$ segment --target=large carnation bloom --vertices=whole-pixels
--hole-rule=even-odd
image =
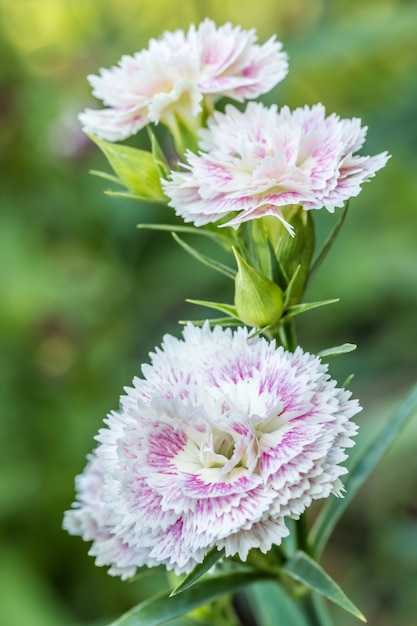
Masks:
[[[252,337],[244,327],[234,332],[217,327],[198,328],[188,323],[181,339],[166,335],[161,348],[151,355],[152,364],[142,366],[143,378],[136,378],[121,401],[120,410],[109,415],[97,438],[99,445],[77,483],[78,498],[72,510],[66,513],[64,525],[69,532],[93,541],[90,553],[97,557],[96,563],[111,565],[110,573],[130,577],[137,567],[162,564],[178,573],[188,572],[214,547],[245,560],[251,547],[266,552],[288,534],[285,517],[297,518],[314,500],[343,492],[339,477],[347,471],[340,465],[346,458],[345,449],[352,446],[357,427],[350,418],[361,410],[348,391],[338,388],[319,359],[297,348],[293,354],[262,338]]]
[[[259,103],[249,103],[244,113],[228,104],[225,113],[215,112],[206,129],[200,129],[201,140],[199,156],[188,151],[185,171],[173,172],[163,187],[178,215],[200,226],[228,216],[227,224],[236,227],[243,222],[265,216],[277,216],[292,233],[291,227],[283,218],[282,207],[289,205],[300,205],[307,210],[325,208],[332,213],[336,207],[342,207],[346,200],[359,194],[362,184],[370,179],[388,160],[387,152],[374,156],[359,156],[354,154],[364,144],[367,128],[362,126],[359,119],[340,119],[335,113],[327,117],[321,104],[292,110],[285,106],[278,110],[276,106],[268,108]]]
[[[254,29],[246,31],[227,23],[218,28],[211,20],[205,19],[196,30],[193,24],[186,33],[180,30],[165,33],[159,40],[151,39],[148,48],[130,56],[122,56],[118,66],[108,69],[100,69],[100,76],[92,75],[88,77],[93,89],[93,94],[109,108],[101,110],[88,109],[80,115],[80,120],[87,130],[107,140],[114,141],[123,139],[135,133],[149,122],[173,124],[173,116],[177,116],[187,125],[192,125],[192,121],[202,110],[201,102],[204,96],[209,106],[220,96],[227,96],[240,102],[255,98],[271,89],[284,78],[288,70],[287,54],[282,51],[282,45],[272,37],[263,45],[256,44],[257,38]]]

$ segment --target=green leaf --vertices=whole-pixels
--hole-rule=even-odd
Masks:
[[[285,320],[293,317],[300,314],[316,308],[328,305],[339,302],[339,299],[332,299],[328,300],[320,301],[309,303],[304,303],[296,305],[291,306],[287,308],[284,315],[282,319]]]
[[[211,551],[207,553],[202,563],[196,565],[196,567],[185,578],[178,586],[173,589],[170,595],[171,597],[183,592],[194,584],[224,556],[224,549],[220,550],[219,551],[215,546]]]
[[[221,303],[217,303],[206,301],[187,299],[186,301],[193,304],[217,310],[238,320],[240,319],[234,306]]]
[[[203,264],[210,267],[216,271],[221,273],[234,280],[237,271],[204,255],[194,248],[188,244],[183,241],[175,232],[171,232],[174,239],[184,250]]]
[[[253,611],[255,615],[258,626],[309,626],[305,617],[293,598],[287,594],[281,585],[275,582],[267,582],[257,583],[248,590],[247,595]]]
[[[166,202],[160,183],[158,167],[155,163],[152,153],[115,143],[111,143],[103,140],[89,133],[86,133],[89,137],[102,151],[106,157],[120,181],[126,186],[129,191],[138,196],[147,198],[156,199]]]
[[[194,609],[223,595],[233,593],[250,584],[261,580],[270,579],[273,575],[261,571],[249,569],[235,572],[231,571],[224,572],[216,576],[211,577],[172,597],[163,592],[141,603],[126,613],[117,620],[110,626],[158,626],[176,618],[186,614]]]
[[[365,623],[367,621],[363,615],[347,597],[336,582],[325,572],[321,566],[304,552],[298,551],[295,556],[288,561],[282,568],[282,573],[287,575],[306,586],[310,589],[319,593],[333,602]]]
[[[357,349],[357,345],[349,343],[345,343],[338,346],[323,350],[317,353],[317,357],[318,356],[322,358],[326,358],[331,356],[335,356],[351,352]]]
[[[343,224],[346,217],[349,205],[349,201],[347,201],[344,207],[341,215],[339,219],[331,231],[322,248],[320,252],[312,264],[307,280],[309,282],[320,266],[324,260],[331,248]]]
[[[417,411],[417,384],[400,406],[355,461],[345,479],[345,486],[346,492],[344,498],[329,498],[319,514],[311,531],[309,539],[314,549],[316,554],[320,554],[324,547],[332,531],[345,510],[375,467],[390,447],[399,433],[406,423]]]

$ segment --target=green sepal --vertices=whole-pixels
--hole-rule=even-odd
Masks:
[[[170,167],[167,161],[164,153],[156,137],[149,124],[146,127],[148,135],[150,139],[151,143],[151,151],[153,156],[154,162],[157,167],[159,172],[160,178],[166,178],[170,171]]]
[[[317,353],[317,357],[318,356],[323,359],[324,358],[335,356],[348,353],[353,351],[357,349],[357,345],[350,343],[344,343],[344,344],[323,350]]]
[[[390,447],[405,424],[417,411],[417,386],[414,386],[410,393],[380,431],[373,438],[363,450],[352,456],[349,471],[344,481],[346,492],[343,498],[329,498],[324,505],[313,526],[309,536],[309,542],[313,547],[315,554],[320,554],[324,548],[332,531],[345,510],[375,467]]]
[[[210,267],[216,271],[225,275],[229,278],[234,279],[236,275],[236,270],[214,260],[204,255],[194,248],[185,242],[174,232],[171,233],[176,242],[189,254],[203,264]]]
[[[260,328],[272,325],[280,319],[283,309],[283,293],[279,286],[254,268],[233,248],[238,267],[238,271],[235,280],[235,306],[239,316],[245,324]]]
[[[258,219],[252,220],[247,224],[249,234],[248,243],[248,249],[250,257],[254,263],[255,268],[262,274],[272,280],[272,270],[270,248],[269,240],[266,234],[262,220]]]
[[[318,563],[302,551],[298,551],[282,568],[282,573],[288,576],[312,590],[322,595],[362,621],[366,623],[366,619],[359,609],[349,600],[340,587],[323,569]]]
[[[299,265],[301,266],[291,290],[291,296],[289,304],[297,304],[300,300],[303,294],[313,254],[315,238],[314,233],[314,226],[311,212],[297,206],[291,208],[285,217],[294,229],[296,236],[292,236],[281,224],[280,227],[281,231],[279,235],[275,234],[276,240],[271,239],[277,259],[284,275],[288,277],[293,276]]]
[[[101,139],[90,133],[86,133],[89,138],[102,150],[117,176],[129,191],[142,198],[158,200],[167,202],[161,187],[158,168],[151,152],[145,151],[115,143],[111,143]]]
[[[252,609],[256,618],[256,622],[258,626],[273,626],[276,624],[282,626],[310,626],[304,616],[295,599],[288,594],[278,582],[267,581],[255,584],[246,592]]]
[[[284,294],[284,310],[290,306],[291,301],[294,301],[296,297],[295,291],[297,288],[297,282],[298,276],[301,270],[301,265],[298,265],[295,270],[289,282],[286,278],[286,288]]]
[[[170,594],[171,597],[183,592],[194,584],[215,565],[218,561],[224,557],[224,549],[219,550],[215,547],[207,553],[202,563],[197,564],[191,572],[184,578],[182,582],[173,589]]]
[[[324,306],[332,304],[339,302],[339,299],[332,299],[328,300],[314,302],[298,304],[297,305],[289,306],[285,311],[285,313],[282,319],[286,320],[291,318],[302,313]]]
[[[233,593],[250,584],[272,578],[272,574],[262,571],[249,569],[244,570],[223,572],[215,576],[211,576],[194,585],[183,592],[171,597],[164,591],[141,603],[123,615],[111,624],[111,626],[158,626],[183,615],[223,595]]]
[[[222,303],[218,303],[206,301],[190,299],[186,299],[185,301],[196,305],[205,307],[217,310],[237,320],[240,320],[236,309],[233,305],[229,305]]]

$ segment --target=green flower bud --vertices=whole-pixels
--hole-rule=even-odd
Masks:
[[[238,271],[235,280],[235,306],[240,319],[246,324],[260,328],[276,323],[281,317],[283,310],[283,293],[279,286],[249,265],[239,254],[235,249],[233,249],[238,267]]]

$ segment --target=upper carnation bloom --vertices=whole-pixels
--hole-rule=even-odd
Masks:
[[[292,111],[285,106],[278,110],[276,106],[268,108],[259,103],[249,103],[244,113],[229,104],[224,114],[216,111],[208,123],[208,128],[199,130],[201,139],[199,156],[187,151],[185,171],[173,172],[169,180],[164,182],[164,189],[178,215],[198,226],[228,217],[227,225],[237,227],[240,223],[265,216],[276,216],[292,232],[291,226],[284,219],[281,208],[287,205],[300,205],[305,209],[319,209],[323,207],[332,212],[350,198],[359,194],[362,183],[368,181],[390,158],[386,152],[372,157],[354,155],[364,144],[367,128],[362,126],[359,119],[340,119],[335,113],[327,117],[321,104]]]
[[[347,471],[340,465],[346,458],[345,449],[352,446],[357,427],[351,419],[361,408],[348,391],[337,387],[327,374],[327,366],[300,348],[292,354],[262,338],[250,336],[246,329],[200,328],[188,324],[181,339],[166,335],[162,347],[151,355],[151,365],[142,366],[143,378],[136,378],[121,401],[120,410],[109,415],[97,438],[99,445],[77,483],[77,501],[65,517],[64,526],[71,533],[93,541],[90,553],[96,556],[98,565],[111,565],[110,573],[130,577],[137,567],[162,564],[178,573],[188,572],[214,547],[245,560],[251,548],[266,552],[288,534],[285,517],[297,518],[313,500],[340,493],[343,489],[339,477]]]
[[[109,108],[102,110],[87,110],[80,115],[80,120],[87,130],[102,138],[112,141],[121,140],[135,133],[149,122],[163,122],[172,127],[175,116],[188,126],[194,128],[204,99],[210,111],[215,100],[222,96],[227,96],[240,102],[270,91],[288,72],[287,54],[282,51],[282,45],[272,37],[263,45],[256,44],[257,38],[254,29],[246,31],[227,23],[218,28],[211,20],[205,19],[196,30],[193,24],[186,33],[180,30],[165,33],[159,40],[151,39],[148,48],[131,56],[122,56],[118,66],[100,70],[100,76],[92,75],[88,77],[93,89],[93,94]]]

